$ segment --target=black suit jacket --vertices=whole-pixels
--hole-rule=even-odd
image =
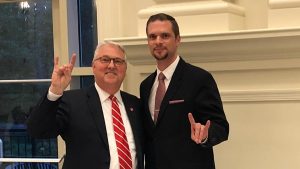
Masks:
[[[35,137],[42,138],[46,138],[57,137],[59,134],[63,138],[66,144],[66,154],[63,166],[63,169],[109,169],[110,157],[117,154],[110,154],[109,149],[107,135],[103,113],[98,94],[94,86],[87,89],[65,91],[63,95],[59,100],[53,102],[48,100],[46,96],[42,99],[30,114],[27,122],[29,134]],[[136,146],[136,150],[138,162],[138,169],[144,169],[142,143],[142,134],[140,114],[140,103],[137,97],[121,91],[121,94],[132,129]]]
[[[215,169],[213,150],[213,146],[227,139],[229,132],[229,126],[224,113],[221,100],[217,86],[211,74],[203,69],[194,66],[187,63],[181,58],[176,68],[163,100],[161,106],[156,125],[154,123],[151,117],[148,103],[151,90],[153,84],[156,76],[156,72],[147,77],[141,84],[140,89],[140,96],[144,108],[143,115],[145,130],[145,137],[146,143],[145,148],[146,158],[146,169]],[[201,145],[195,143],[191,139],[191,130],[188,115],[191,111],[196,121],[205,124],[207,120],[211,120],[208,139],[206,143]]]

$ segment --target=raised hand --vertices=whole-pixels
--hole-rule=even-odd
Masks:
[[[210,120],[207,121],[205,125],[203,125],[200,123],[196,123],[193,117],[192,113],[188,113],[188,117],[191,125],[191,139],[197,144],[203,143],[203,141],[205,141],[208,137],[208,132],[210,125]]]
[[[76,59],[76,55],[77,54],[73,53],[71,59],[69,63],[61,66],[59,66],[59,57],[54,57],[54,66],[52,74],[51,81],[50,91],[55,94],[60,95],[62,95],[63,91],[65,90],[70,83],[71,79],[71,75]]]

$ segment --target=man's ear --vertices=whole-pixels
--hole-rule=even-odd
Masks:
[[[175,40],[176,42],[176,44],[178,47],[181,41],[181,39],[180,35],[178,35]]]
[[[93,73],[95,68],[94,60],[91,65],[92,69]]]

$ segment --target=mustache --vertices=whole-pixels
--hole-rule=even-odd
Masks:
[[[117,74],[116,71],[108,71],[104,73],[107,74],[111,74],[109,73],[114,74],[116,75]]]

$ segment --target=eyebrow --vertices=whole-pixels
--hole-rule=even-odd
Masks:
[[[125,60],[125,58],[118,57],[116,56],[104,55],[97,58],[103,57],[106,57],[115,59],[116,58]]]

